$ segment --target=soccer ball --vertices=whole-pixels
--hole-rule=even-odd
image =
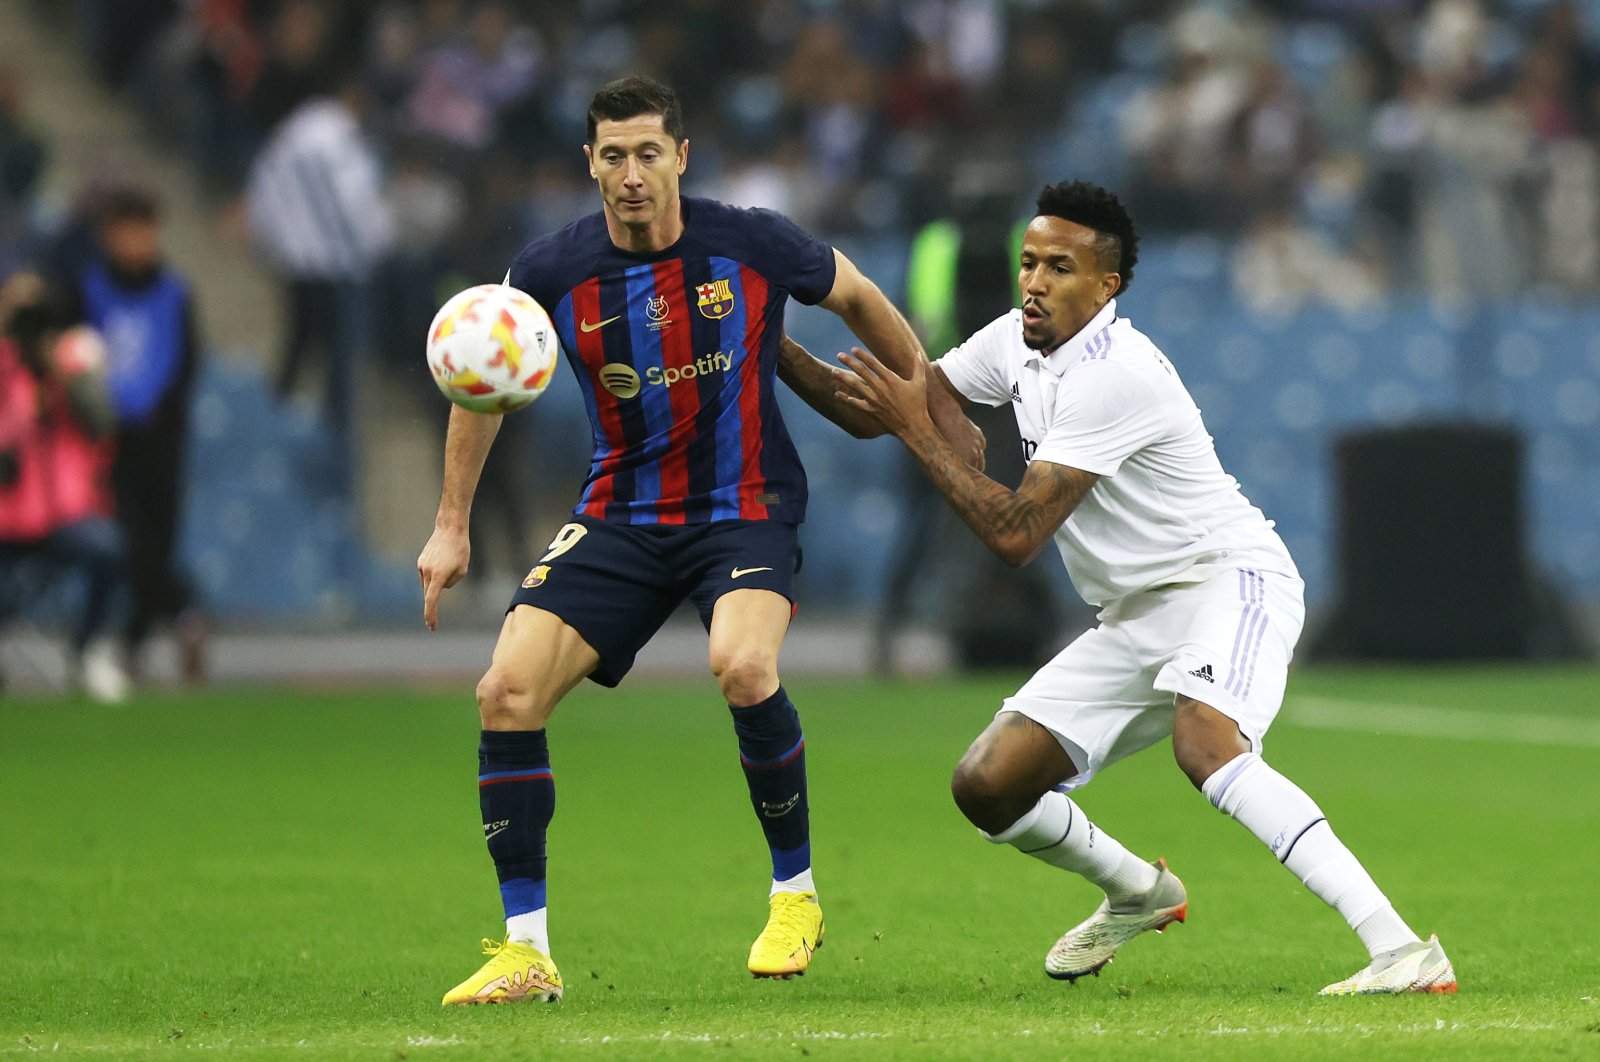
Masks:
[[[444,303],[429,328],[426,349],[428,367],[439,390],[456,405],[477,413],[506,413],[528,406],[544,391],[553,376],[560,350],[555,329],[546,311],[531,296],[506,284],[486,284],[463,290]]]

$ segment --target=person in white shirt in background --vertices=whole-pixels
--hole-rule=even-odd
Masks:
[[[1456,974],[1436,938],[1421,942],[1336,834],[1311,798],[1261,758],[1262,739],[1281,705],[1290,659],[1304,621],[1303,582],[1280,536],[1221,466],[1197,408],[1170,361],[1116,309],[1138,257],[1133,219],[1112,193],[1083,181],[1047,186],[1026,232],[1018,270],[1021,304],[906,381],[861,350],[839,356],[850,372],[832,368],[786,343],[783,376],[808,402],[855,435],[885,429],[901,439],[962,519],[995,554],[1012,566],[1030,562],[1053,536],[1078,593],[1101,609],[1098,626],[1078,637],[1008,699],[956,768],[951,786],[957,806],[989,839],[1086,878],[1107,894],[1097,911],[1058,940],[1044,960],[1048,975],[1071,981],[1102,969],[1127,939],[1186,917],[1188,892],[1162,861],[1144,862],[1093,823],[1069,796],[1105,767],[1170,735],[1178,765],[1215,807],[1242,823],[1313,892],[1345,917],[1370,952],[1370,965],[1321,991],[1326,995],[1456,991]],[[927,387],[943,387],[963,402],[1013,405],[1029,467],[1017,491],[1010,490],[962,461],[939,437],[924,413]]]
[[[335,473],[340,494],[350,494],[352,410],[359,358],[370,340],[367,316],[369,287],[375,268],[394,241],[395,227],[380,159],[361,127],[370,103],[357,71],[330,71],[327,91],[304,102],[275,128],[253,164],[248,187],[249,225],[257,245],[286,281],[288,310],[285,345],[276,386],[281,398],[290,396],[308,359],[321,358],[325,369],[324,412],[336,436]]]

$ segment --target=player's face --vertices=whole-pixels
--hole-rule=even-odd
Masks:
[[[123,220],[108,226],[102,233],[102,243],[107,256],[118,269],[128,274],[141,274],[156,269],[160,259],[159,229],[153,221],[135,220]]]
[[[686,167],[688,141],[674,142],[664,129],[662,115],[641,115],[620,121],[602,120],[597,123],[595,144],[584,146],[591,173],[598,183],[606,210],[622,224],[634,229],[646,229],[676,205],[679,194],[679,179]]]
[[[1023,340],[1030,349],[1052,351],[1080,331],[1121,287],[1120,275],[1104,270],[1095,249],[1098,233],[1080,224],[1051,216],[1035,217],[1025,232],[1019,270],[1019,287],[1022,298]]]

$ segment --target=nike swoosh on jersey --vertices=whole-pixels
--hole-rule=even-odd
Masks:
[[[587,321],[580,321],[580,330],[584,333],[592,333],[619,319],[622,315],[616,315],[595,323],[591,323]]]
[[[745,575],[765,571],[772,571],[772,567],[763,567],[741,568],[736,568],[732,570],[731,577],[737,579]]]

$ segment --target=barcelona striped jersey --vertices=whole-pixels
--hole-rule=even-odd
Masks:
[[[509,281],[548,309],[587,406],[594,437],[593,459],[576,513],[629,524],[693,524],[732,519],[803,521],[807,495],[805,475],[776,403],[776,372],[787,299],[815,305],[830,293],[836,273],[832,248],[774,212],[685,197],[681,202],[685,230],[675,245],[655,253],[631,253],[614,245],[599,211],[525,247],[510,270]]]

